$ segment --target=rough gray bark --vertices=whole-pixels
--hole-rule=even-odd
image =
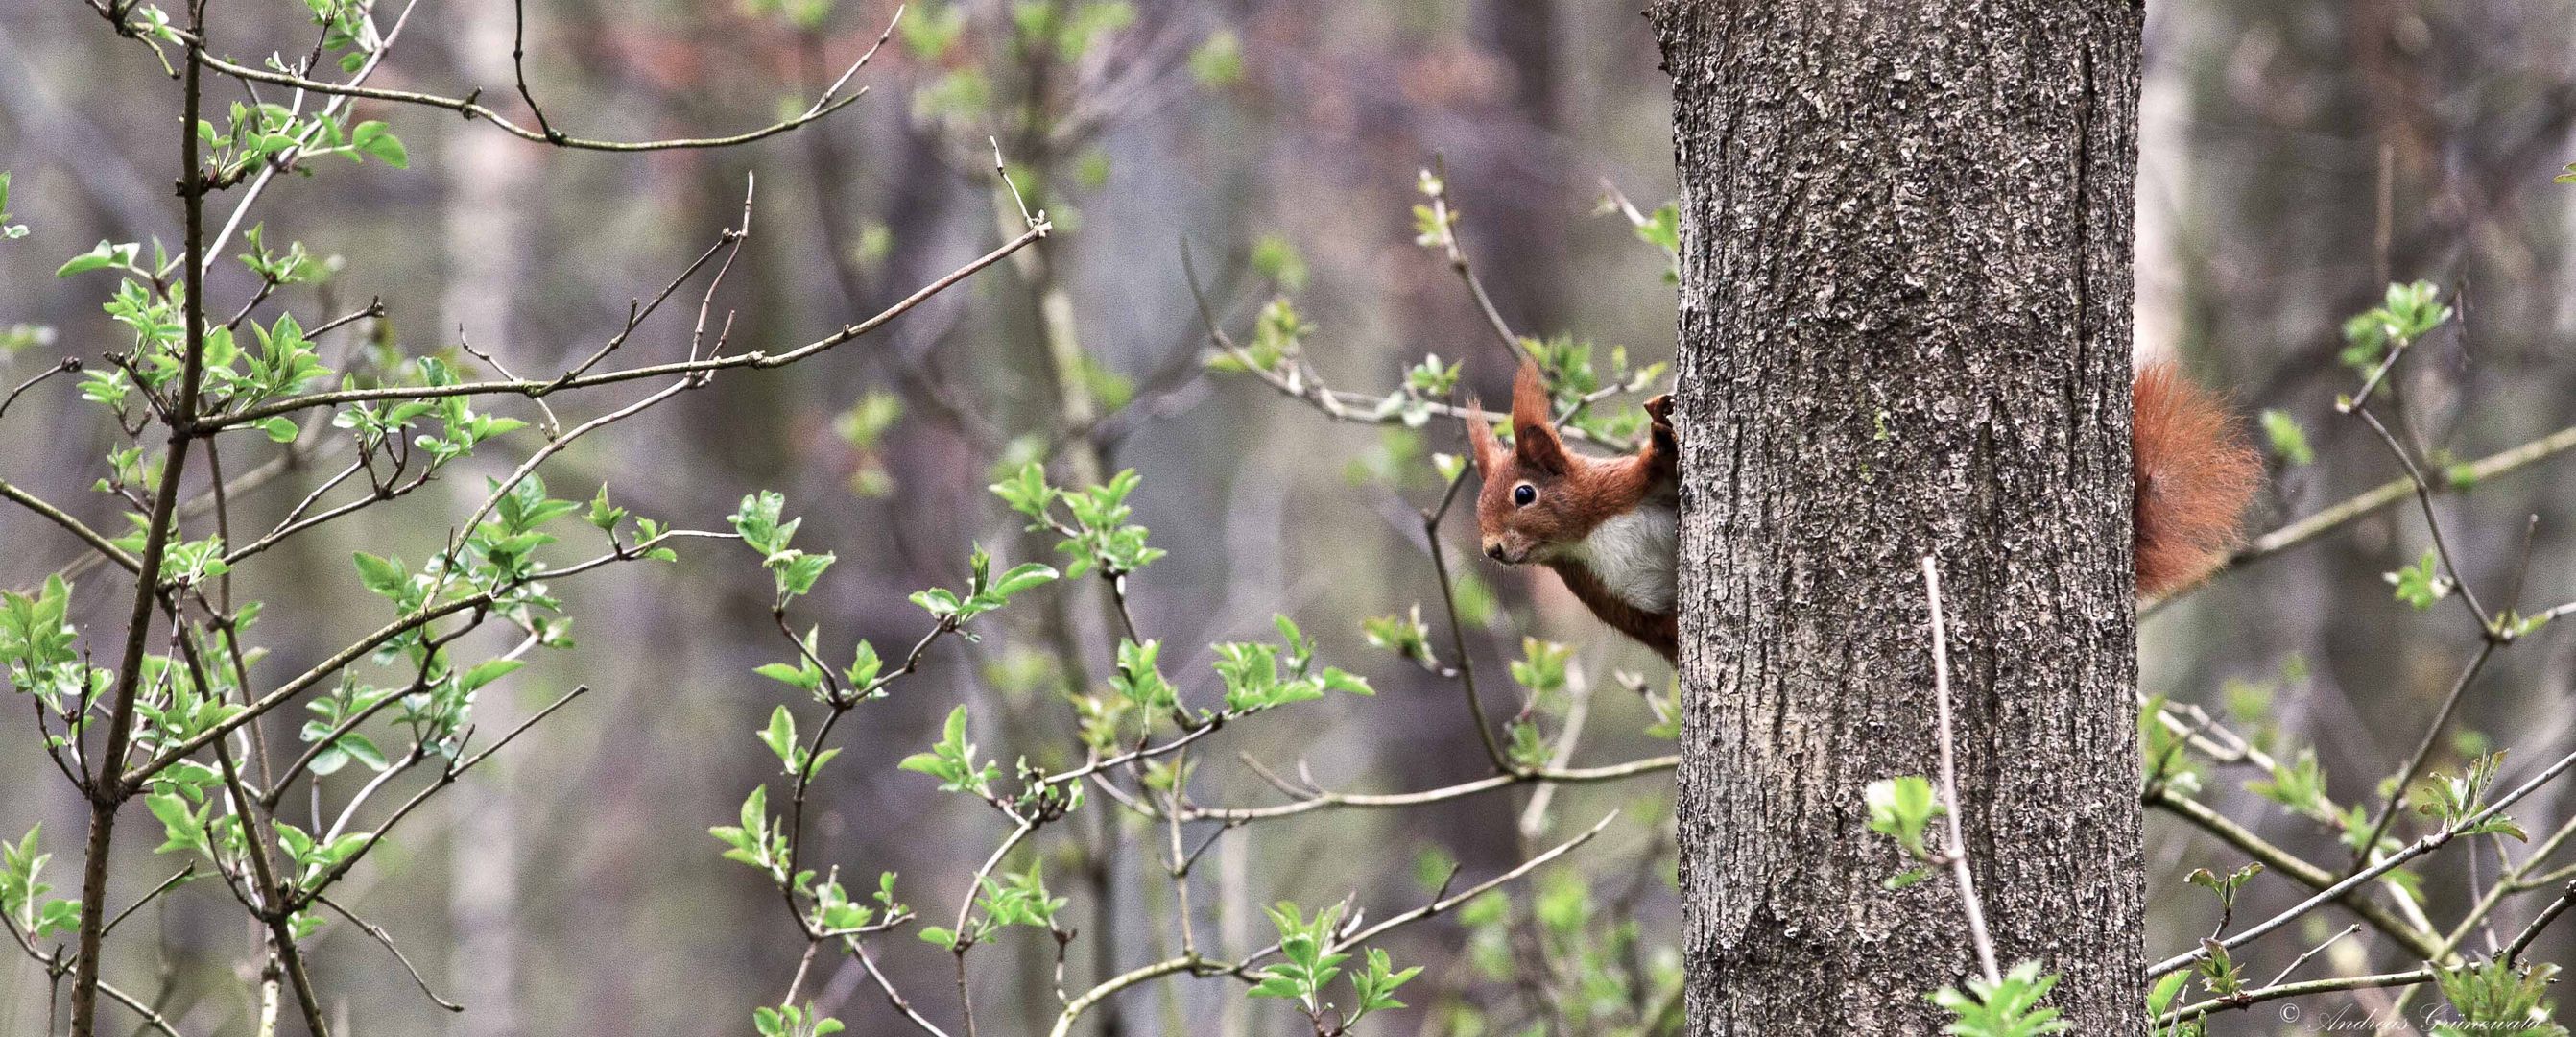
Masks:
[[[1936,771],[1927,613],[1917,560],[1931,552],[1945,574],[1968,848],[2004,962],[2033,958],[2065,976],[2050,1000],[2083,1035],[2142,1033],[2142,874],[2135,730],[2129,439],[2133,212],[2141,8],[2130,0],[1662,0],[1651,12],[1673,77],[1684,229],[1678,410],[1684,433],[1681,654],[1686,706],[1680,809],[1689,1031],[1698,1034],[1929,1034],[1939,1026],[1923,992],[1967,978],[1975,961],[1955,890],[1945,877],[1890,894],[1879,883],[1905,866],[1892,842],[1866,832],[1863,787],[1875,778]]]

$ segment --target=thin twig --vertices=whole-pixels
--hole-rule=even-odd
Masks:
[[[265,189],[279,172],[293,165],[303,146],[299,145],[270,156],[243,192],[233,211],[213,238],[202,261],[201,271],[211,271],[225,244],[238,229]],[[379,40],[363,64],[346,82],[352,86],[362,84],[379,69],[407,25],[418,0],[407,0],[391,29]],[[347,107],[354,98],[344,95],[333,95],[325,103],[320,114],[324,122]],[[290,102],[290,111],[300,111],[307,92],[298,88]],[[317,329],[308,334],[317,340],[323,330]],[[122,22],[122,11],[111,19]]]
[[[1591,768],[1528,770],[1496,775],[1454,785],[1413,792],[1385,794],[1318,792],[1282,805],[1245,808],[1192,807],[1183,812],[1184,821],[1210,820],[1243,823],[1286,817],[1332,807],[1350,807],[1387,809],[1423,806],[1531,783],[1584,783],[1617,780],[1669,771],[1678,766],[1679,757],[1668,755]]]
[[[2156,1020],[2157,1026],[2166,1028],[2201,1019],[2216,1012],[2240,1009],[2264,1002],[2321,993],[2409,986],[2430,981],[2435,974],[2429,969],[2417,969],[2412,971],[2314,980],[2270,986],[2215,998],[2169,1011]]]
[[[0,398],[0,415],[4,415],[9,406],[13,404],[18,397],[40,383],[60,374],[81,371],[83,362],[76,355],[64,358],[53,367],[22,382],[8,393],[5,398]]]
[[[437,386],[389,386],[319,392],[271,401],[223,416],[214,423],[227,428],[309,408],[356,402],[429,399],[458,396],[511,395],[540,396],[563,390],[677,375],[701,374],[733,369],[772,369],[793,364],[863,336],[920,305],[924,301],[1047,235],[1052,227],[1041,224],[933,282],[869,318],[787,352],[772,354],[758,350],[691,361],[677,361],[568,378],[466,382]]]
[[[2550,903],[2498,956],[2498,960],[2509,965],[2515,962],[2537,937],[2541,931],[2576,902],[2576,883],[2570,883],[2562,895]]]
[[[2262,988],[2214,998],[2168,1012],[2156,1021],[2163,1028],[2202,1018],[2217,1011],[2240,1009],[2259,1003],[2311,994],[2364,989],[2410,987],[2434,980],[2438,974],[2436,967],[2429,966],[2411,971],[2316,980],[2288,984],[2276,983]],[[2571,888],[2525,928],[2496,960],[2508,967],[2559,915],[2576,902],[2576,885]]]
[[[338,863],[303,885],[300,895],[290,902],[290,910],[303,910],[372,852],[395,827],[434,794],[453,783],[463,774],[484,761],[555,712],[590,690],[587,685],[579,685],[519,724],[490,747],[442,770],[437,779],[404,803],[356,849]]]
[[[2479,650],[2455,680],[2442,705],[2406,764],[2398,773],[2389,798],[2355,851],[2355,868],[2368,861],[2408,795],[2409,787],[2420,774],[2441,734],[2464,697],[2465,691],[2503,642],[2490,638],[2483,642]]]
[[[2383,441],[2407,473],[2436,551],[2464,605],[2472,614],[2482,632],[2491,639],[2498,636],[2497,626],[2479,601],[2472,586],[2464,577],[2456,563],[2443,534],[2439,518],[2433,505],[2433,488],[2409,453],[2367,407],[2356,412]]]
[[[363,920],[352,911],[327,896],[317,896],[317,901],[338,914],[377,942],[393,955],[410,976],[425,997],[442,1008],[452,1012],[464,1012],[466,1007],[440,996],[392,939],[391,934],[380,926]]]
[[[1472,722],[1489,762],[1499,771],[1510,773],[1520,771],[1503,751],[1494,734],[1478,693],[1472,660],[1458,606],[1454,580],[1449,568],[1439,526],[1448,501],[1454,498],[1465,473],[1463,469],[1458,477],[1453,480],[1440,508],[1423,510],[1422,515],[1423,530],[1434,567],[1451,633],[1456,670]]]
[[[17,503],[71,533],[102,557],[130,573],[140,573],[140,563],[130,554],[87,525],[48,502],[6,481],[0,481],[0,498]]]
[[[329,95],[382,101],[445,110],[490,123],[513,136],[568,149],[619,152],[725,148],[755,142],[799,128],[847,107],[868,94],[866,87],[817,106],[804,113],[750,131],[724,136],[627,141],[578,137],[555,131],[527,128],[479,102],[479,90],[460,98],[413,91],[384,89],[312,79],[287,72],[255,67],[207,54],[191,62],[246,83],[268,83]],[[191,31],[171,29],[183,42],[195,48],[198,37]],[[856,73],[857,64],[842,79]],[[141,32],[141,28],[126,26],[132,32]]]
[[[561,143],[564,135],[552,127],[530,89],[525,70],[525,0],[513,0],[513,39],[512,60],[517,91],[537,123],[537,127],[545,140],[551,143]]]
[[[876,983],[894,1008],[931,1037],[950,1037],[947,1033],[918,1012],[896,988],[878,967],[862,941],[851,941],[849,945],[853,953],[860,961],[868,974]]]
[[[2285,967],[2267,984],[2276,986],[2282,983],[2302,965],[2318,954],[2335,944],[2359,931],[2363,926],[2359,923],[2354,923],[2322,942],[2302,953]]]
[[[1434,169],[1423,178],[1424,191],[1431,203],[1438,244],[1443,250],[1449,264],[1469,291],[1481,314],[1508,354],[1519,357],[1527,353],[1522,338],[1509,327],[1476,273],[1456,234],[1460,217],[1449,201],[1446,189],[1447,175],[1444,156],[1434,155]]]
[[[2417,489],[2414,481],[2399,477],[2262,535],[2231,556],[2219,575],[2240,570],[2250,564],[2303,545],[2351,523],[2407,499]],[[2489,455],[2458,469],[2454,485],[2477,486],[2576,448],[2576,426],[2570,426],[2535,440]],[[2142,602],[2141,613],[2152,612],[2213,581],[2206,581],[2158,599]],[[2454,488],[2443,492],[2462,492]]]
[[[164,893],[193,877],[195,868],[192,864],[173,874],[108,921],[102,931],[102,937],[111,934],[121,922]]]
[[[1938,725],[1939,766],[1943,800],[1946,806],[1949,845],[1946,852],[1961,897],[1963,910],[1979,961],[1989,984],[2000,988],[2003,978],[1967,855],[1961,817],[1963,810],[1956,776],[1953,721],[1949,685],[1949,665],[1937,566],[1933,557],[1927,554],[1921,561],[1929,607]]]

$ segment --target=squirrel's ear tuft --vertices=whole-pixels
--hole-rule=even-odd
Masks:
[[[1553,426],[1550,399],[1535,363],[1524,358],[1515,380],[1512,419],[1515,457],[1539,471],[1554,474],[1563,474],[1570,466],[1566,451]]]
[[[1491,422],[1485,415],[1480,402],[1471,397],[1466,405],[1470,413],[1465,418],[1473,463],[1481,479],[1491,479],[1499,465],[1503,464],[1507,458],[1503,448],[1492,430]]]
[[[1643,406],[1650,419],[1649,433],[1639,451],[1653,476],[1660,480],[1678,479],[1679,453],[1677,436],[1671,423],[1672,394],[1664,393],[1647,400]]]
[[[1538,366],[1531,360],[1524,358],[1516,372],[1512,405],[1512,415],[1515,428],[1532,424],[1547,426],[1552,418],[1551,403]]]

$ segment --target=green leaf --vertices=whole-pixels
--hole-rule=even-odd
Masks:
[[[1932,877],[1937,874],[1936,869],[1928,866],[1916,866],[1882,881],[1882,887],[1889,891],[1898,891],[1908,888]]]
[[[602,483],[598,489],[586,519],[591,525],[604,531],[613,531],[615,527],[627,514],[627,510],[610,504],[606,483]]]
[[[2313,748],[2302,748],[2286,764],[2276,760],[2269,778],[2247,781],[2246,789],[2302,815],[2330,824],[2337,815],[2336,807],[2328,797],[2326,778]]]
[[[754,673],[813,692],[820,686],[820,673],[808,664],[795,665],[772,662],[756,668]]]
[[[2148,1010],[2151,1015],[2161,1016],[2172,1006],[2190,979],[2190,972],[2176,972],[2167,975],[2155,983],[2147,998]]]
[[[118,245],[102,240],[90,251],[77,256],[61,265],[56,272],[57,278],[66,278],[78,274],[130,263],[135,253],[136,245]]]
[[[1946,812],[1929,780],[1921,776],[1908,775],[1871,782],[1865,789],[1865,802],[1868,812],[1868,826],[1871,831],[1894,838],[1912,856],[1925,859],[1929,854],[1924,842],[1924,835],[1930,821]]]
[[[385,597],[398,597],[409,587],[408,571],[397,561],[372,555],[362,551],[355,553],[354,557],[363,585],[372,592]]]
[[[928,611],[936,618],[945,620],[959,613],[962,603],[955,593],[944,588],[929,588],[914,593],[909,600]]]
[[[146,795],[147,808],[164,825],[165,841],[155,852],[193,849],[204,850],[208,849],[203,821],[179,795],[167,792],[156,792]]]
[[[2290,465],[2302,466],[2314,463],[2317,457],[2303,427],[2293,418],[2283,411],[2267,409],[2261,413],[2260,419],[2274,454]]]
[[[460,688],[468,692],[480,689],[498,679],[524,667],[524,661],[512,659],[493,659],[475,666],[460,678]]]
[[[374,772],[381,773],[388,768],[389,762],[379,748],[365,736],[354,732],[343,736],[334,742],[332,750],[360,763]]]
[[[798,752],[794,719],[784,705],[774,708],[768,725],[758,733],[761,739],[779,758],[782,764],[791,771],[795,769],[795,759]]]
[[[2456,1017],[2433,1026],[2433,1037],[2476,1037],[2483,1034],[2510,1037],[2567,1037],[2569,1030],[2552,1021],[2554,1006],[2547,995],[2559,969],[2556,965],[2537,962],[2521,967],[2499,960],[2435,971],[2435,981],[2456,1012]]]
[[[2437,552],[2428,548],[2415,565],[2387,574],[2385,578],[2394,586],[2394,597],[2419,611],[2427,610],[2454,590],[2451,582],[2439,573]]]
[[[1348,673],[1337,668],[1327,667],[1319,678],[1325,690],[1365,696],[1375,696],[1375,691],[1364,678]]]
[[[1024,590],[1056,580],[1061,575],[1055,568],[1039,563],[1021,563],[995,579],[989,588],[989,592],[1005,600]]]
[[[1669,252],[1677,251],[1679,247],[1679,216],[1677,204],[1667,203],[1657,208],[1643,223],[1637,225],[1635,229],[1639,239]]]
[[[1208,36],[1189,56],[1188,65],[1194,78],[1203,86],[1214,88],[1228,86],[1240,81],[1243,74],[1243,61],[1240,40],[1232,30],[1220,29]]]
[[[361,123],[351,131],[351,147],[397,169],[408,168],[407,150],[401,141],[389,131],[385,123],[371,120]]]
[[[871,643],[861,639],[857,644],[851,666],[844,672],[844,676],[854,692],[865,690],[876,682],[882,669],[882,661]]]
[[[2224,877],[2204,868],[2195,870],[2186,876],[2187,883],[2209,889],[2219,897],[2223,911],[2232,911],[2239,892],[2245,884],[2266,869],[2259,861],[2244,865]]]
[[[2057,1009],[2040,1007],[2038,1003],[2058,981],[2055,975],[2042,975],[2036,962],[2022,962],[2013,966],[1999,985],[1980,978],[1968,981],[1966,993],[1946,986],[1930,995],[1930,999],[1956,1018],[1944,1031],[1962,1037],[2036,1037],[2071,1030],[2071,1024],[2059,1018]]]
[[[992,484],[988,489],[1004,500],[1013,510],[1038,520],[1042,523],[1046,521],[1047,510],[1059,493],[1046,483],[1043,467],[1034,461],[1023,465],[1013,476]]]
[[[790,551],[771,558],[771,566],[777,570],[777,584],[782,596],[800,596],[810,592],[822,573],[837,560],[832,553],[811,554],[800,551]]]

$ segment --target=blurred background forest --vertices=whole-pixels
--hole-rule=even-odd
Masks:
[[[797,542],[840,561],[800,613],[838,646],[863,636],[893,652],[922,629],[912,590],[961,582],[970,542],[1019,561],[1047,551],[985,487],[1067,425],[1065,406],[1103,471],[1138,470],[1137,518],[1170,555],[1132,581],[1135,623],[1166,643],[1165,672],[1204,680],[1210,641],[1266,638],[1283,612],[1378,689],[1230,732],[1200,760],[1200,801],[1244,806],[1280,800],[1236,753],[1346,791],[1434,788],[1490,774],[1451,682],[1364,644],[1361,621],[1421,606],[1438,646],[1448,637],[1416,512],[1440,496],[1429,453],[1460,449],[1455,421],[1410,429],[1338,422],[1245,376],[1205,371],[1207,340],[1182,271],[1183,242],[1238,334],[1275,294],[1294,298],[1312,361],[1339,387],[1385,394],[1426,351],[1456,361],[1487,400],[1504,396],[1511,366],[1444,256],[1415,242],[1420,170],[1439,159],[1468,254],[1511,328],[1669,358],[1674,324],[1664,256],[1600,203],[1608,186],[1650,211],[1673,193],[1667,81],[1635,5],[1533,0],[1133,0],[1081,55],[1023,62],[996,45],[1013,12],[982,0],[924,0],[860,79],[871,95],[815,126],[740,149],[624,156],[552,150],[434,112],[359,104],[404,135],[413,165],[281,181],[259,210],[269,237],[348,257],[333,312],[382,297],[388,333],[414,351],[469,341],[523,372],[575,363],[738,215],[746,172],[760,177],[756,233],[726,287],[740,348],[784,348],[880,308],[1018,231],[992,179],[990,133],[1058,228],[1029,262],[1006,263],[856,344],[785,372],[731,374],[553,465],[555,493],[583,499],[599,481],[638,514],[715,529],[747,492],[776,487],[807,520]],[[2160,0],[2150,5],[2138,229],[2139,346],[2301,426],[2313,459],[2284,457],[2252,524],[2263,530],[2401,474],[2368,429],[2334,414],[2345,322],[2396,281],[2432,280],[2462,313],[2402,369],[2403,434],[2435,456],[2481,457],[2576,422],[2576,188],[2550,182],[2576,148],[2576,19],[2556,0]],[[442,799],[344,898],[397,935],[462,1016],[436,1012],[354,932],[329,935],[320,981],[368,1033],[733,1033],[779,990],[802,949],[767,886],[706,837],[774,767],[749,736],[786,697],[752,668],[785,657],[759,559],[733,544],[693,543],[675,566],[618,569],[564,588],[578,641],[488,693],[480,723],[525,715],[579,681],[597,690]],[[1506,925],[1434,919],[1387,942],[1400,962],[1428,966],[1386,1032],[1601,1031],[1528,1008],[1554,962],[1624,948],[1615,914],[1634,918],[1634,976],[1672,973],[1668,775],[1558,790],[1542,825],[1523,826],[1528,788],[1403,812],[1327,811],[1232,832],[1199,881],[1228,947],[1267,942],[1259,904],[1355,899],[1384,915],[1422,900],[1421,861],[1486,878],[1623,807],[1605,835],[1516,890]],[[2393,600],[2384,577],[2426,549],[2420,517],[2395,509],[2225,578],[2145,623],[2145,688],[2236,717],[2285,753],[2315,745],[2338,801],[2360,801],[2409,754],[2476,633]],[[52,274],[93,240],[178,239],[163,102],[172,87],[148,55],[66,0],[0,0],[0,159],[29,238],[0,244],[0,381],[122,342],[89,287]],[[1100,681],[1100,655],[1073,673],[1047,631],[1098,642],[1103,618],[1062,604],[1001,618],[978,644],[944,641],[894,697],[853,714],[843,761],[818,787],[812,854],[855,875],[900,872],[908,899],[941,917],[1003,832],[994,818],[891,763],[930,744],[953,704],[971,702],[989,755],[1080,763],[1063,688]],[[560,125],[602,137],[727,133],[802,107],[893,15],[882,0],[620,4],[543,0],[526,11],[529,82]],[[1470,644],[1497,702],[1524,633],[1572,642],[1591,697],[1578,763],[1670,752],[1622,670],[1661,690],[1669,671],[1594,623],[1548,575],[1486,567],[1465,550]],[[263,629],[277,658],[311,660],[383,620],[349,569],[351,551],[428,555],[510,459],[492,455],[397,506],[374,510],[270,555],[245,591],[321,621]],[[2527,525],[2531,600],[2576,599],[2576,507],[2567,460],[2443,499],[2446,530],[2477,587],[2514,583]],[[1085,935],[1078,979],[1168,954],[1171,936],[1143,921],[1153,831],[1088,819],[1044,851]],[[199,889],[154,907],[163,936],[114,962],[120,976],[173,976],[172,1016],[190,1033],[243,1032],[246,928],[217,892]],[[2557,746],[2576,728],[2576,637],[2552,627],[2487,667],[2438,759],[2496,744]],[[376,85],[466,93],[514,113],[508,0],[428,0]],[[108,529],[119,510],[90,493],[113,432],[67,391],[36,391],[0,427],[9,476]],[[1128,1032],[1282,1033],[1288,1017],[1220,980],[1133,991],[1089,1023]],[[2218,919],[2183,873],[2243,858],[2165,817],[2150,816],[2151,951],[2186,947]],[[0,722],[0,835],[41,822],[66,849],[83,816],[16,712]],[[977,961],[990,1032],[1027,1032],[1052,1018],[1053,942],[1029,932]],[[30,587],[78,547],[23,511],[2,510],[0,587]],[[245,58],[308,35],[302,4],[217,0],[227,41]],[[2282,845],[2335,857],[2331,833],[2220,778],[2206,798]],[[860,972],[828,960],[805,990],[862,1034],[904,1025]],[[952,998],[949,954],[902,935],[878,954],[894,981],[934,1015]],[[40,1027],[46,984],[18,958],[0,972],[0,1032]],[[2483,863],[2455,854],[2426,874],[2426,895],[2454,916]],[[2576,815],[2576,792],[2553,786],[2515,812],[2536,833]],[[1050,335],[1087,356],[1071,393],[1047,375]],[[2347,940],[2338,966],[2412,966],[2366,940]],[[2257,882],[2244,911],[2283,907],[2305,891]],[[301,491],[274,488],[242,507],[273,520]],[[1464,508],[1447,525],[1454,563],[1473,536]],[[2565,962],[2576,938],[2562,927],[2535,957]],[[2259,1012],[2218,1032],[2271,1032],[2278,1015]],[[89,620],[126,607],[104,592],[82,602]],[[1093,922],[1103,878],[1119,911]]]

